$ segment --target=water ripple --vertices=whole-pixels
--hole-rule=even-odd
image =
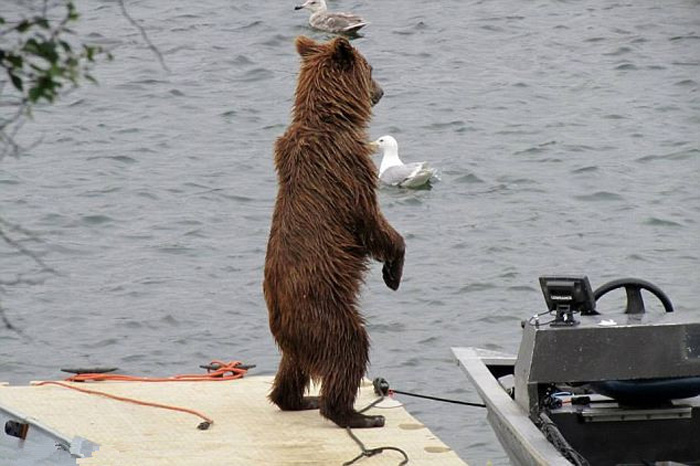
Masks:
[[[650,217],[644,221],[645,224],[653,226],[672,227],[682,227],[683,225],[679,223],[672,221],[655,217]]]
[[[620,201],[624,199],[622,196],[616,193],[601,191],[586,195],[574,196],[578,200],[589,202],[612,201]]]
[[[115,220],[109,216],[105,215],[87,215],[82,217],[83,222],[88,225],[100,225],[113,222]]]
[[[469,174],[462,175],[454,179],[453,181],[457,183],[473,184],[478,183],[484,183],[484,181],[476,175],[472,173],[467,173]]]

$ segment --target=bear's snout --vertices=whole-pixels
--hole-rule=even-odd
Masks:
[[[375,80],[372,80],[372,89],[371,100],[372,106],[376,105],[381,99],[384,94],[383,90],[378,84]]]

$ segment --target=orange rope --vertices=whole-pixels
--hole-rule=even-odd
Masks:
[[[242,378],[248,369],[239,367],[242,363],[238,361],[225,362],[214,359],[209,366],[219,366],[214,369],[208,369],[206,374],[185,374],[162,378],[132,376],[116,374],[90,373],[78,374],[65,379],[70,382],[109,381],[167,382],[180,381],[218,381],[233,380]],[[48,385],[55,385],[85,393],[102,396],[119,401],[187,413],[194,415],[205,421],[198,425],[198,429],[206,430],[215,422],[211,418],[198,411],[192,409],[152,402],[144,401],[79,387],[56,381],[44,381],[36,384],[37,386]],[[230,375],[225,375],[230,372]]]
[[[224,362],[219,360],[212,360],[209,366],[219,366],[215,369],[208,369],[207,374],[183,374],[170,377],[141,377],[117,374],[95,373],[84,373],[75,375],[67,378],[66,381],[74,382],[119,381],[158,382],[197,381],[218,381],[233,380],[241,378],[245,375],[248,369],[237,367],[243,364],[239,361]],[[231,375],[226,375],[229,371]]]
[[[198,427],[201,430],[205,430],[214,423],[213,419],[195,410],[152,402],[143,401],[111,394],[94,390],[81,388],[69,385],[62,382],[52,381],[45,381],[36,384],[37,386],[46,385],[56,385],[74,390],[85,393],[103,396],[112,399],[131,403],[139,405],[154,407],[192,414],[203,419],[205,422],[199,424]]]

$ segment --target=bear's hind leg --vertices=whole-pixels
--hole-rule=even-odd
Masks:
[[[282,410],[287,411],[294,411],[315,409],[319,409],[319,397],[315,396],[303,396],[309,385],[310,378],[295,361],[283,352],[282,358],[273,384],[273,388],[268,398]]]
[[[361,428],[383,427],[385,422],[384,415],[368,416],[355,411],[354,404],[360,384],[365,372],[368,355],[369,344],[366,332],[361,326],[353,335],[352,341],[348,342],[351,347],[336,347],[337,357],[330,359],[333,361],[329,371],[324,374],[322,380],[320,413],[340,427]],[[349,359],[347,355],[353,355]]]
[[[344,377],[338,378],[336,373],[330,377],[324,378],[321,390],[321,400],[320,413],[325,417],[332,421],[340,427],[361,428],[383,427],[385,422],[385,417],[380,415],[374,416],[368,416],[355,411],[353,407],[356,395],[364,370],[356,377],[351,380]]]

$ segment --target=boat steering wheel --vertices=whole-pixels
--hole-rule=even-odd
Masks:
[[[624,287],[627,295],[627,299],[626,314],[641,314],[645,313],[645,305],[641,293],[641,289],[645,289],[655,296],[663,305],[666,312],[674,312],[673,306],[666,294],[655,285],[644,280],[633,278],[622,278],[605,283],[595,290],[594,295],[595,300],[598,301],[602,296],[615,289]]]

